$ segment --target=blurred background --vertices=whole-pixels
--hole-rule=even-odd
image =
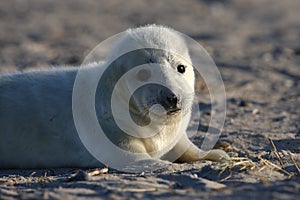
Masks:
[[[13,71],[31,68],[61,65],[79,65],[87,54],[100,42],[108,37],[127,29],[153,23],[169,26],[192,37],[201,43],[219,65],[243,65],[251,63],[257,64],[258,60],[269,62],[275,59],[296,59],[299,65],[300,43],[300,2],[296,0],[241,0],[167,0],[163,1],[155,0],[133,0],[129,1],[113,0],[108,1],[90,0],[68,0],[64,1],[56,0],[1,0],[0,5],[0,71]]]

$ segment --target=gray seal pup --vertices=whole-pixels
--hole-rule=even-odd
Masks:
[[[176,31],[166,27],[153,25],[127,30],[125,35],[110,52],[110,57],[120,53],[125,46],[139,44],[152,46],[152,49],[144,49],[132,52],[119,58],[111,64],[111,70],[105,71],[105,77],[97,89],[96,98],[96,109],[98,120],[111,132],[107,136],[114,144],[127,151],[147,154],[150,159],[158,160],[163,159],[180,162],[190,162],[202,160],[222,161],[230,159],[224,151],[215,149],[205,152],[200,149],[190,141],[185,131],[191,116],[191,108],[194,96],[194,87],[195,77],[188,50],[184,41],[179,38]],[[2,74],[0,80],[0,168],[37,168],[60,167],[99,167],[103,165],[89,153],[78,136],[72,114],[72,93],[78,67],[58,67],[53,69]],[[111,86],[115,84],[123,73],[130,70],[139,63],[144,64],[145,68],[136,68],[129,78],[120,83],[120,88],[118,98],[114,100],[115,112],[125,107],[129,98],[130,119],[142,127],[154,121],[153,129],[158,130],[154,136],[136,137],[121,131],[116,131],[116,121],[126,126],[126,116],[119,112],[115,120],[111,115],[112,111],[110,107],[111,99],[108,99],[107,91],[112,91]],[[132,92],[132,84],[149,81],[153,79],[160,82],[164,85],[151,84]],[[85,67],[86,71],[93,75],[104,63],[95,63]],[[127,130],[142,134],[138,128],[128,126]],[[155,119],[159,119],[165,114],[164,123],[155,123]],[[110,157],[109,152],[103,152]],[[168,49],[163,52],[159,49]],[[171,52],[180,52],[179,55]]]

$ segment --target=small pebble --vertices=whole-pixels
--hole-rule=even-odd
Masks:
[[[78,172],[67,179],[68,182],[82,181],[86,181],[90,180],[90,178],[88,174],[84,171],[83,170],[79,170]]]
[[[247,106],[247,102],[244,100],[242,100],[240,101],[238,106],[241,107],[246,107]]]
[[[259,109],[254,109],[252,112],[253,115],[259,114],[260,110],[259,112]]]

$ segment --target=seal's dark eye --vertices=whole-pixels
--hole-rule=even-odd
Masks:
[[[181,64],[177,66],[177,70],[178,72],[183,74],[185,71],[185,66]]]

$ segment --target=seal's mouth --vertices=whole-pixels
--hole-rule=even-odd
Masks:
[[[180,104],[177,106],[170,106],[166,107],[166,106],[161,104],[161,102],[157,102],[156,104],[149,106],[144,106],[144,114],[145,112],[148,116],[151,112],[151,116],[157,119],[159,119],[163,117],[170,118],[180,115],[185,115],[186,111],[180,105]]]
[[[171,109],[167,111],[167,115],[174,115],[178,114],[181,110],[180,108],[175,108]]]
[[[158,103],[156,105],[155,103],[155,108],[151,107],[154,105],[151,106],[147,106],[145,107],[145,111],[148,115],[150,113],[154,116],[160,117],[163,116],[172,116],[178,114],[182,111],[182,109],[178,107],[169,107],[167,108]],[[160,106],[157,106],[158,105]]]
[[[157,102],[157,103],[152,102],[150,105],[144,104],[139,104],[132,107],[131,106],[130,112],[132,119],[139,125],[144,126],[148,125],[151,121],[151,119],[155,121],[162,122],[160,121],[164,119],[168,121],[165,122],[167,122],[173,119],[177,119],[177,117],[181,116],[181,117],[185,116],[188,112],[188,110],[183,107],[171,107],[167,108],[163,106]]]

